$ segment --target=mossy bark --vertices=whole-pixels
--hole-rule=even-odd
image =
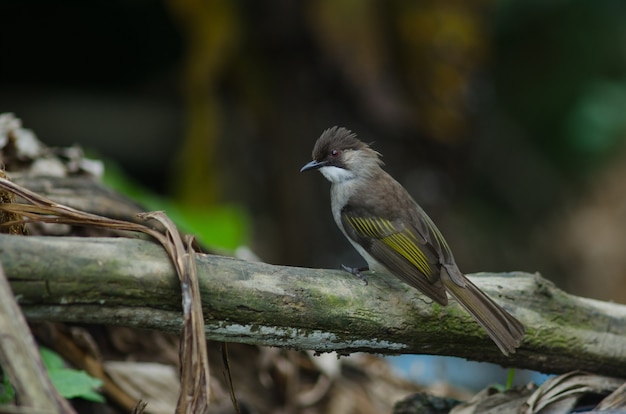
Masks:
[[[207,339],[343,353],[362,351],[386,354],[412,353],[449,355],[552,373],[581,369],[600,374],[622,376],[626,369],[626,306],[567,295],[538,275],[519,273],[469,275],[476,284],[522,321],[527,330],[524,342],[514,355],[505,358],[475,322],[454,302],[445,307],[434,304],[423,295],[392,277],[368,273],[369,286],[343,271],[299,268],[248,262],[214,255],[198,255],[197,260]],[[34,237],[0,235],[1,260],[15,295],[28,319],[37,320],[120,325],[178,332],[181,326],[180,291],[178,280],[164,250],[157,244],[142,240],[119,238]]]

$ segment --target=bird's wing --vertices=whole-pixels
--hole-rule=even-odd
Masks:
[[[348,236],[360,245],[375,259],[386,267],[396,276],[406,283],[416,288],[434,300],[443,305],[447,304],[447,298],[445,288],[440,278],[440,254],[422,233],[419,229],[406,225],[399,219],[393,220],[372,216],[348,206],[342,210],[341,217],[344,228]]]

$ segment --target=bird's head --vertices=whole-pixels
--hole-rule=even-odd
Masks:
[[[371,149],[369,145],[360,141],[354,133],[344,127],[333,127],[324,131],[315,144],[312,154],[313,160],[301,168],[300,172],[318,169],[331,183],[339,183],[356,178],[365,178],[379,171],[382,164],[379,153]]]

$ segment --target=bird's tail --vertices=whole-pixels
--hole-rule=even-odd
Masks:
[[[504,355],[508,355],[515,352],[515,350],[520,344],[525,333],[525,329],[521,322],[514,317],[496,303],[484,293],[459,271],[458,268],[453,269],[447,268],[441,272],[443,282],[447,290],[451,295],[483,327]]]

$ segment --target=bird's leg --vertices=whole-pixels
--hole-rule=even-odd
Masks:
[[[349,267],[345,265],[342,264],[341,267],[344,271],[348,272],[357,277],[363,281],[364,281],[365,285],[368,285],[368,282],[366,278],[361,272],[370,270],[368,266],[367,266],[356,268],[358,267]]]

